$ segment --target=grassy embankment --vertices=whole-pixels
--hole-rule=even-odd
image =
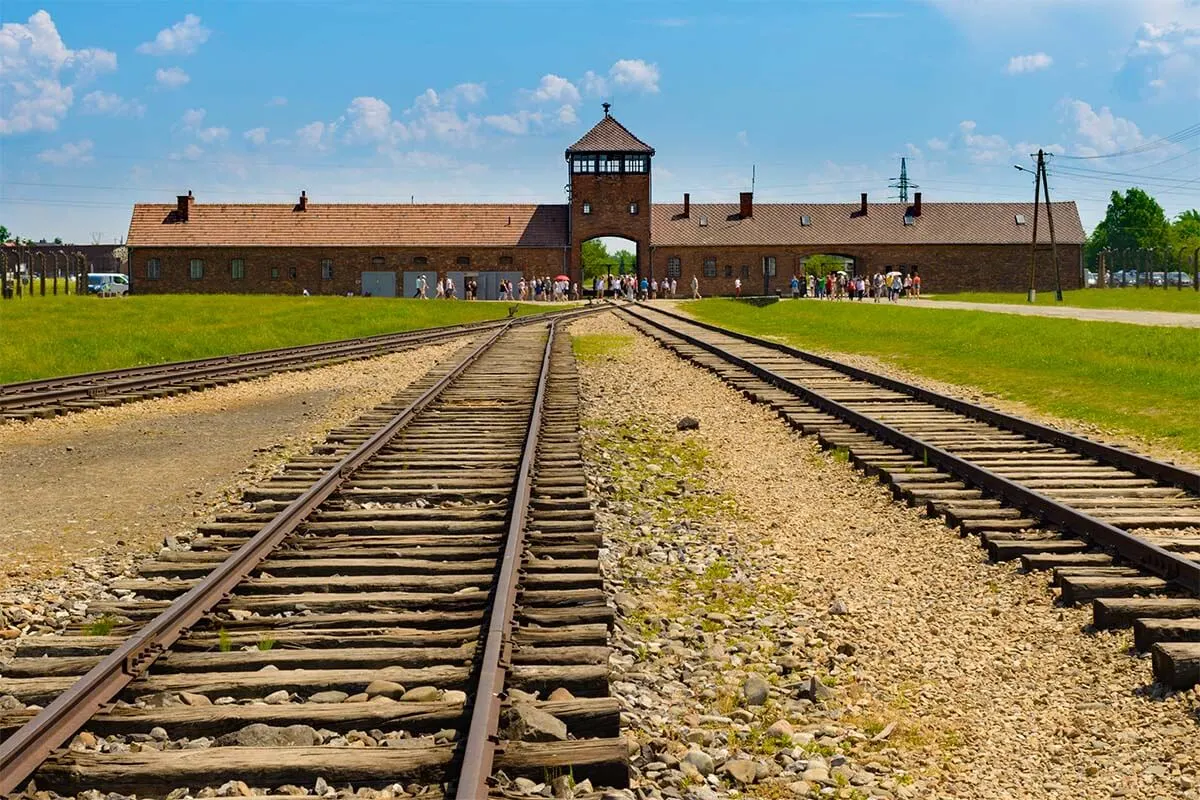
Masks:
[[[1061,417],[1077,419],[1113,431],[1128,433],[1200,455],[1200,336],[1195,329],[1144,326],[942,309],[909,308],[822,302],[781,302],[761,309],[731,300],[714,299],[688,303],[685,309],[700,319],[755,335],[772,337],[802,349],[871,355],[916,374],[982,390]]]
[[[105,299],[87,296],[53,297],[0,301],[0,383],[92,371],[191,359],[506,317],[510,302],[425,301],[389,298],[213,295],[163,295]],[[560,307],[550,304],[523,303],[519,312],[523,316]]]
[[[1120,309],[1196,313],[1200,314],[1200,293],[1188,287],[1181,290],[1174,287],[1168,288],[1141,288],[1095,289],[1064,292],[1064,299],[1061,304],[1057,302],[1053,291],[1037,293],[1035,306],[1053,306],[1057,305],[1099,309]],[[999,303],[1022,305],[1028,304],[1025,293],[960,293],[929,296],[927,299],[942,301],[953,301],[994,304]]]

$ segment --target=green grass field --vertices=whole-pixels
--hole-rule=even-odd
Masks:
[[[389,298],[222,295],[162,295],[104,299],[86,296],[50,296],[0,301],[0,383],[101,370],[190,359],[506,317],[510,302],[425,301]],[[523,315],[561,307],[556,305],[523,303],[519,313]]]
[[[1194,329],[1143,326],[945,309],[899,308],[866,304],[785,301],[761,308],[729,300],[715,299],[687,303],[685,309],[700,319],[755,335],[773,337],[802,349],[871,355],[917,374],[965,386],[972,386],[1050,413],[1137,435],[1200,455],[1200,334]]]
[[[1179,289],[1175,288],[1158,288],[1091,289],[1065,292],[1062,304],[1056,303],[1054,291],[1037,293],[1035,305],[1042,306],[1060,305],[1101,309],[1124,309],[1200,313],[1200,293],[1190,288]],[[992,303],[1026,304],[1027,300],[1025,293],[962,293],[930,296],[929,300]]]

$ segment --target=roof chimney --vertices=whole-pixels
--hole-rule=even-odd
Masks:
[[[177,196],[177,210],[176,208],[177,221],[186,222],[189,220],[190,209],[194,202],[194,198],[190,189],[187,195],[183,195]]]
[[[740,192],[740,218],[751,218],[753,211],[753,192]]]
[[[682,214],[683,218],[688,218],[690,215],[690,193],[683,193],[683,209]]]
[[[913,212],[913,217],[918,217],[921,215],[922,207],[922,201],[921,192],[915,192],[915,197]]]
[[[859,214],[862,216],[866,216],[868,212],[868,208],[867,203],[868,194],[864,192],[865,193],[861,193],[860,209]]]
[[[297,210],[301,211],[305,211],[307,207],[307,200],[306,191],[302,190],[298,201]]]

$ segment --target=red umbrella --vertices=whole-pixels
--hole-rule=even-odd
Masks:
[[[569,281],[570,279],[566,274],[560,274],[553,279],[556,281]]]

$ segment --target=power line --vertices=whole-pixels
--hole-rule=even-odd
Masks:
[[[1121,157],[1143,153],[1200,136],[1200,122],[1172,134],[1135,147],[1113,153],[1088,156],[1077,156],[1059,155],[1058,158],[1076,160],[1091,160]]]

